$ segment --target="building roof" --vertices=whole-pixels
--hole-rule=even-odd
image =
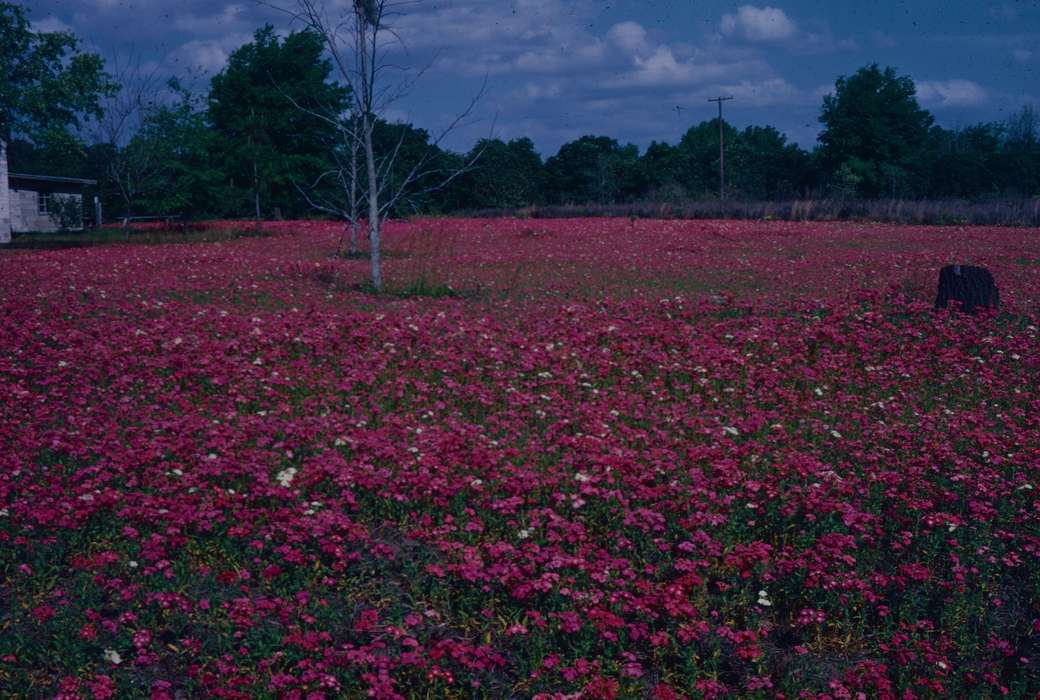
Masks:
[[[54,176],[36,175],[12,172],[8,174],[10,179],[15,179],[48,182],[73,184],[88,185],[97,185],[97,180],[87,179]]]

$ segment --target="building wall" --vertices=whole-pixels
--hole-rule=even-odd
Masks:
[[[11,216],[11,228],[15,233],[34,232],[54,232],[60,230],[60,223],[52,214],[39,214],[39,198],[42,192],[35,189],[10,189]],[[50,191],[46,193],[62,197],[71,198],[82,208],[82,195],[77,193],[59,192]],[[72,228],[69,230],[82,230],[82,226]]]
[[[6,148],[4,143],[0,141],[0,244],[5,244],[10,242],[11,236],[11,219],[8,170]]]

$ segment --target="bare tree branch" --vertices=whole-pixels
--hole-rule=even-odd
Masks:
[[[343,218],[355,232],[360,221],[360,201],[367,200],[367,223],[372,284],[378,291],[382,286],[380,249],[383,220],[400,206],[416,206],[419,198],[443,188],[473,168],[483,149],[474,152],[460,168],[448,168],[434,160],[445,138],[465,123],[486,91],[486,76],[476,96],[431,142],[399,178],[394,176],[409,132],[404,124],[394,145],[384,153],[377,153],[373,135],[388,107],[408,95],[437,58],[416,70],[389,61],[385,56],[388,47],[396,45],[408,52],[401,34],[392,26],[394,18],[400,16],[405,8],[419,4],[414,0],[355,0],[331,16],[324,0],[286,0],[288,7],[271,0],[257,0],[262,4],[280,11],[320,36],[341,83],[350,89],[353,106],[347,115],[304,106],[281,90],[297,109],[336,127],[337,142],[330,147],[336,166],[308,185],[293,184],[313,208]],[[339,183],[338,201],[332,202],[323,187],[330,181]],[[352,234],[352,252],[356,241]]]

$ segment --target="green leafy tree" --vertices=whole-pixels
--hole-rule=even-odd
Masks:
[[[32,142],[46,132],[78,125],[84,115],[99,115],[99,97],[114,91],[116,87],[105,72],[103,59],[96,54],[80,52],[77,38],[67,32],[34,32],[22,6],[0,1],[0,142],[8,142],[14,134]]]
[[[682,156],[678,148],[667,143],[654,141],[640,158],[639,165],[645,190],[641,195],[656,201],[679,201],[687,196],[685,185],[685,169]]]
[[[441,190],[438,186],[442,179],[459,167],[458,159],[431,141],[429,131],[407,123],[376,120],[373,127],[372,140],[374,153],[392,153],[394,157],[378,161],[376,165],[381,174],[381,185],[384,190],[401,192],[387,211],[392,216],[406,216],[422,212],[438,212]],[[362,168],[367,167],[362,156]],[[410,186],[404,186],[407,180]]]
[[[637,147],[631,144],[623,146],[614,139],[604,136],[587,135],[563,145],[558,153],[546,162],[547,185],[553,199],[561,203],[585,203],[594,202],[606,204],[630,199],[642,190],[639,167],[639,155]]]
[[[323,56],[323,40],[313,31],[294,32],[281,41],[269,24],[256,32],[253,41],[232,52],[226,67],[212,79],[208,110],[209,117],[223,145],[227,170],[238,187],[250,193],[255,217],[260,220],[264,206],[269,211],[275,207],[292,212],[301,211],[304,204],[296,189],[297,184],[312,181],[329,166],[328,146],[336,129],[323,115],[347,112],[350,91],[330,80],[332,65]]]
[[[932,115],[918,105],[915,85],[909,76],[898,76],[893,68],[887,66],[883,71],[876,63],[860,69],[850,77],[842,76],[836,81],[834,94],[825,96],[820,117],[824,129],[820,136],[822,159],[829,172],[836,172],[843,166],[859,179],[859,193],[867,196],[896,195],[904,193],[911,179],[934,121]]]
[[[967,198],[997,194],[1003,189],[1001,173],[1003,169],[1001,146],[1003,127],[995,123],[982,123],[957,130],[950,130],[934,127],[929,136],[929,144],[921,159],[927,166],[919,184],[919,188],[926,196],[938,198],[950,197]]]
[[[14,137],[7,145],[10,171],[71,177],[90,177],[88,158],[88,146],[74,133],[65,129],[53,128],[37,132],[32,142],[20,137]]]
[[[468,155],[466,160],[475,160],[479,156],[478,164],[459,178],[451,194],[455,208],[480,209],[510,209],[540,203],[544,197],[543,163],[531,140],[525,137],[506,142],[498,139],[483,139],[477,142]]]
[[[59,146],[77,153],[82,149],[66,132],[71,127],[78,126],[84,116],[99,114],[99,97],[114,91],[115,87],[104,71],[104,62],[97,54],[79,52],[77,39],[67,32],[34,32],[23,8],[12,3],[0,2],[0,153],[6,157],[8,144],[14,136],[29,144],[50,144],[52,155]],[[5,222],[0,234],[0,242],[9,240],[9,226]]]
[[[1027,104],[1009,117],[1004,127],[1004,140],[1002,150],[1001,175],[1005,191],[1027,196],[1040,196],[1040,113],[1031,105]]]
[[[706,194],[717,194],[719,186],[719,123],[717,118],[692,126],[682,137],[677,147],[682,164],[681,183],[687,192],[693,196],[702,196]],[[736,141],[738,132],[730,123],[723,122],[723,127],[725,140],[728,148]]]
[[[206,115],[197,99],[174,79],[169,86],[176,96],[176,100],[153,111],[144,120],[140,129],[126,147],[133,159],[135,152],[143,152],[139,159],[146,158],[157,165],[138,196],[141,207],[159,214],[177,214],[188,220],[231,213],[225,208],[229,193],[226,175],[217,164],[214,154],[219,154],[219,135],[207,123]]]
[[[773,127],[751,126],[740,132],[734,140],[727,143],[727,188],[735,195],[750,199],[765,200],[791,198],[804,189],[810,181],[810,166],[808,154],[796,145],[788,143],[786,136]]]

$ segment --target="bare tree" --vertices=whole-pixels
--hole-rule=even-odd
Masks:
[[[425,152],[405,170],[403,176],[392,177],[406,134],[404,129],[396,144],[383,152],[377,152],[373,137],[376,126],[391,105],[407,95],[429,66],[411,71],[391,63],[386,57],[386,49],[394,45],[403,48],[405,43],[393,26],[393,19],[401,15],[400,8],[416,3],[408,0],[353,0],[346,8],[329,12],[323,0],[296,0],[290,7],[274,6],[322,37],[338,76],[351,90],[352,108],[349,114],[323,114],[323,118],[337,125],[336,132],[341,140],[340,156],[335,168],[321,176],[340,183],[344,200],[341,206],[331,207],[328,201],[311,200],[318,208],[342,216],[352,228],[355,243],[360,217],[359,197],[365,199],[372,284],[377,291],[382,289],[381,242],[383,224],[387,216],[405,199],[416,194],[417,189],[427,193],[443,188],[472,167],[480,153],[476,153],[461,166],[446,172],[434,157],[441,143],[469,117],[483,93],[487,81],[470,103],[437,135],[431,139]]]
[[[117,191],[123,203],[124,227],[134,212],[135,201],[146,190],[161,165],[155,153],[131,145],[131,140],[147,119],[161,104],[167,91],[166,81],[161,78],[157,67],[147,67],[135,51],[113,57],[110,63],[112,76],[119,89],[101,101],[102,115],[89,126],[88,133],[94,142],[108,147],[109,152],[104,164],[104,174]]]
[[[361,145],[359,122],[353,115],[347,118],[332,118],[314,110],[307,111],[325,120],[333,127],[334,139],[329,145],[332,167],[318,175],[314,181],[308,184],[294,183],[297,190],[312,208],[334,216],[344,221],[344,234],[337,247],[337,255],[342,255],[346,246],[351,256],[360,254],[359,237],[362,214],[361,210],[365,192],[359,177],[360,170],[359,161]],[[287,96],[298,108],[303,109],[298,103]]]

